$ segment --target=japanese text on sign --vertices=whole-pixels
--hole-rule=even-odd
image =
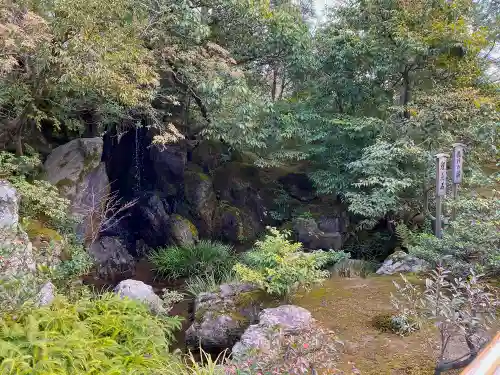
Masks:
[[[457,145],[454,149],[453,161],[453,165],[452,170],[453,176],[452,174],[453,183],[457,184],[462,182],[463,157],[463,148],[461,145]]]
[[[436,189],[438,197],[439,196],[445,196],[446,194],[446,186],[447,170],[447,166],[446,157],[440,156],[442,157],[438,157],[436,183],[437,181]]]

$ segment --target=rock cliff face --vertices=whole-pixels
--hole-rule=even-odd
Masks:
[[[312,207],[314,217],[309,225],[288,225],[294,229],[297,239],[304,241],[306,248],[339,249],[343,243],[348,222],[341,206],[333,199],[318,196],[306,174],[279,169],[261,169],[252,164],[252,155],[234,153],[222,144],[211,141],[190,141],[182,139],[175,144],[157,145],[153,143],[154,131],[142,126],[120,134],[109,132],[102,138],[77,139],[55,149],[48,157],[45,166],[47,179],[58,187],[62,194],[71,200],[73,213],[85,216],[85,209],[102,207],[110,193],[123,203],[133,201],[133,205],[121,213],[119,223],[105,228],[92,242],[91,252],[103,267],[102,273],[107,274],[127,267],[131,262],[127,254],[137,256],[136,243],[141,242],[141,248],[155,248],[171,244],[193,243],[200,238],[210,238],[238,244],[252,244],[268,225],[281,226],[302,213],[307,214]],[[87,235],[95,221],[86,216],[78,229],[81,236]]]

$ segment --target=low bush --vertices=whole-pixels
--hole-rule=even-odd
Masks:
[[[84,297],[73,304],[59,295],[49,307],[35,308],[31,306],[25,306],[13,316],[6,316],[0,327],[0,373],[4,375],[15,374],[37,375],[48,374],[60,375],[107,374],[133,374],[142,375],[179,374],[179,359],[169,353],[169,346],[173,339],[173,332],[180,327],[180,319],[176,317],[157,317],[150,314],[148,308],[143,304],[108,293],[96,298]]]
[[[303,252],[301,243],[292,242],[288,240],[290,233],[286,231],[281,232],[274,228],[269,228],[270,233],[261,241],[256,242],[254,249],[245,254],[241,262],[234,266],[235,273],[242,281],[254,284],[265,290],[268,294],[287,298],[299,288],[309,288],[315,284],[320,283],[329,276],[329,272],[323,269],[349,256],[343,252],[327,251],[319,251],[308,253]]]
[[[435,265],[442,263],[455,275],[465,277],[472,266],[476,273],[482,273],[488,276],[500,276],[500,236],[498,235],[500,227],[500,195],[498,191],[492,190],[491,197],[485,198],[472,193],[463,192],[462,197],[456,202],[449,204],[455,206],[458,215],[456,220],[452,221],[449,227],[444,229],[442,239],[439,239],[430,233],[417,234],[412,236],[412,243],[409,247],[409,251],[416,256],[426,260]]]
[[[487,342],[482,334],[491,326],[492,321],[496,319],[497,308],[499,307],[498,297],[491,293],[488,287],[480,282],[480,275],[476,275],[472,269],[467,279],[457,278],[451,278],[451,272],[439,265],[426,280],[425,289],[413,284],[401,274],[403,284],[394,282],[396,289],[396,294],[391,294],[393,304],[397,311],[400,318],[401,329],[411,330],[427,321],[434,323],[440,331],[440,352],[435,371],[436,375],[440,374],[444,371],[465,367],[475,359],[482,348]],[[459,358],[445,359],[448,347],[453,342],[461,342],[467,353]]]
[[[231,246],[216,242],[201,240],[196,244],[185,246],[173,246],[159,249],[151,253],[148,258],[152,263],[156,271],[161,275],[169,279],[176,279],[182,277],[201,275],[213,273],[218,277],[231,269],[234,263],[233,251]]]

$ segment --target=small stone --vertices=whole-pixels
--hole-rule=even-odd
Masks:
[[[42,287],[37,297],[37,306],[44,307],[42,306],[47,306],[51,304],[55,298],[56,287],[50,282],[46,282]]]
[[[149,285],[137,280],[128,279],[120,282],[115,288],[114,292],[123,298],[127,297],[133,300],[139,301],[147,305],[153,313],[157,313],[157,314],[165,312],[162,301],[154,292],[153,288]]]

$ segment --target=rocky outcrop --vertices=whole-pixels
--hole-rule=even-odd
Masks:
[[[227,201],[221,201],[217,206],[214,217],[214,236],[226,241],[238,243],[243,243],[253,241],[259,234],[262,230],[262,223],[254,216],[252,211],[245,207],[241,208],[230,205]]]
[[[109,279],[113,279],[117,276],[123,273],[134,273],[135,263],[134,259],[127,249],[127,244],[121,237],[114,237],[106,236],[100,238],[90,246],[89,251],[94,260],[96,268],[97,276]]]
[[[8,182],[4,180],[0,180],[0,228],[4,230],[17,228],[19,220],[18,209],[18,198],[17,193],[14,187]]]
[[[252,285],[244,284],[225,284],[220,286],[218,293],[203,293],[198,296],[195,301],[194,314],[194,321],[186,332],[186,344],[194,348],[201,347],[206,350],[218,350],[232,347],[239,339],[247,327],[257,321],[258,315],[263,306],[262,293]]]
[[[179,215],[172,215],[169,222],[170,224],[170,233],[171,239],[176,245],[183,246],[188,246],[193,244],[198,241],[198,232],[196,226],[187,219]]]
[[[76,139],[54,149],[47,158],[44,164],[45,175],[47,180],[58,187],[60,194],[71,201],[71,211],[82,219],[82,223],[77,228],[78,234],[83,237],[95,229],[90,227],[90,221],[89,214],[100,207],[109,194],[110,188],[105,164],[101,162],[101,158],[103,147],[103,140],[99,137],[94,138],[88,138]]]
[[[153,288],[149,285],[137,280],[128,279],[120,282],[115,288],[114,291],[117,294],[122,298],[127,298],[139,301],[147,305],[152,312],[156,314],[161,314],[166,313],[161,298],[157,296],[154,292]]]
[[[32,245],[26,233],[19,228],[18,197],[16,190],[9,182],[0,179],[0,244],[3,250],[0,259],[0,274],[5,277],[9,277],[21,273],[33,273],[36,269],[36,263]]]
[[[213,187],[211,178],[207,175],[201,172],[193,171],[185,171],[184,190],[184,196],[186,201],[189,206],[190,213],[200,233],[204,236],[208,236],[212,235],[213,229],[213,217],[217,202],[215,193]]]
[[[256,352],[272,356],[274,352],[281,350],[279,343],[284,336],[297,335],[309,330],[313,322],[311,314],[308,310],[294,305],[284,305],[276,308],[271,308],[263,310],[259,316],[259,323],[251,326],[247,329],[241,337],[240,341],[233,346],[232,351],[232,356],[234,360],[239,360],[256,354]]]
[[[307,202],[311,201],[316,198],[316,193],[312,181],[308,178],[306,174],[300,173],[290,173],[286,175],[279,178],[279,181],[283,186],[290,196],[303,202]]]
[[[377,274],[382,275],[391,275],[397,273],[414,273],[423,272],[429,269],[430,264],[424,260],[418,258],[406,253],[402,251],[396,251],[387,258],[382,265],[376,272]]]
[[[161,199],[157,193],[146,193],[138,202],[134,208],[136,219],[135,221],[138,227],[137,230],[140,236],[148,246],[153,248],[163,246],[169,243],[170,216],[168,212],[169,208],[167,202]]]
[[[177,143],[158,146],[159,145],[152,145],[149,152],[151,161],[156,175],[156,188],[168,196],[182,196],[182,185],[184,177],[184,173],[187,163],[187,149],[185,143]]]
[[[324,219],[320,220],[320,226],[314,218],[298,218],[294,220],[293,229],[297,236],[297,240],[303,244],[305,249],[316,250],[320,249],[327,250],[331,249],[336,250],[341,250],[343,243],[343,234],[338,230],[339,226],[335,224],[338,218],[331,219],[331,222]]]
[[[208,140],[202,142],[192,151],[192,158],[193,162],[202,167],[205,173],[209,173],[215,170],[230,159],[230,153],[227,146],[224,146],[222,143]]]

